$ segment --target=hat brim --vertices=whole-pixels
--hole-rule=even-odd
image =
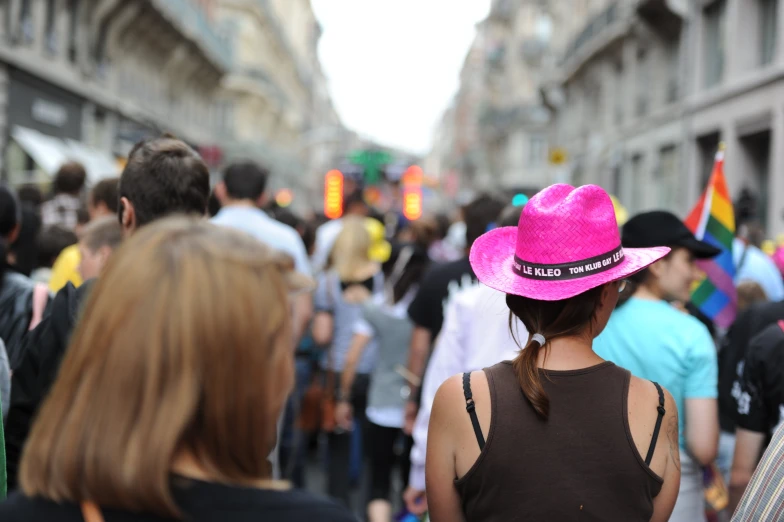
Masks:
[[[709,259],[717,256],[721,253],[720,249],[715,247],[709,243],[697,239],[693,237],[677,242],[675,246],[683,247],[693,254],[698,259]]]
[[[598,286],[628,277],[642,270],[667,255],[671,249],[667,247],[637,248],[624,248],[624,259],[620,264],[608,270],[575,279],[550,281],[524,278],[516,274],[513,268],[517,233],[517,227],[505,227],[495,229],[479,237],[472,246],[469,259],[476,276],[482,283],[498,291],[544,301],[557,301],[576,296]]]

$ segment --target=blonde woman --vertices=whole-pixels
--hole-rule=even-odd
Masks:
[[[380,264],[390,252],[383,247],[384,243],[371,235],[378,228],[367,218],[349,217],[344,219],[342,229],[335,242],[329,258],[329,268],[320,276],[314,298],[315,316],[313,326],[313,338],[317,345],[327,347],[327,354],[323,361],[326,392],[331,395],[338,391],[338,386],[353,336],[354,325],[362,317],[362,304],[372,296],[383,292],[383,277]],[[328,434],[328,494],[348,506],[351,478],[351,461],[352,433],[337,427]],[[377,350],[377,343],[372,339],[356,367],[357,374],[348,397],[337,395],[336,399],[349,401],[353,405],[359,427],[364,420],[369,382],[369,375],[373,368]],[[360,440],[357,432],[354,440]]]
[[[339,506],[302,492],[289,491],[270,480],[269,454],[275,444],[276,422],[293,382],[290,315],[286,303],[291,292],[306,287],[310,280],[292,271],[293,263],[250,237],[197,220],[170,217],[141,229],[119,249],[94,287],[52,390],[39,414],[23,454],[20,476],[21,490],[0,506],[0,519],[6,522],[34,520],[95,522],[119,520],[139,522],[171,520],[206,521],[292,520],[348,521],[354,519]]]

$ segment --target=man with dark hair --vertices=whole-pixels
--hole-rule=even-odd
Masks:
[[[266,169],[252,162],[244,162],[231,165],[224,172],[223,179],[215,188],[215,194],[221,204],[221,209],[211,221],[215,224],[244,231],[273,248],[286,253],[294,259],[296,270],[305,275],[310,275],[310,265],[303,241],[295,229],[270,217],[261,209],[266,203],[266,189],[269,173]],[[304,330],[312,315],[312,303],[310,295],[304,294],[296,298],[294,329],[297,341]]]
[[[53,183],[54,197],[41,206],[41,211],[43,226],[59,225],[72,230],[77,226],[76,212],[81,207],[80,194],[86,182],[86,171],[80,163],[69,162],[62,165],[55,176]]]
[[[195,151],[178,139],[160,138],[138,144],[132,151],[120,179],[120,207],[118,211],[124,236],[153,221],[174,213],[205,214],[210,190],[208,168]],[[42,322],[23,339],[21,349],[23,358],[12,379],[11,405],[6,426],[7,469],[9,490],[16,487],[22,448],[28,435],[32,421],[54,380],[83,301],[93,281],[88,281],[77,289],[69,283],[56,296]]]
[[[205,215],[210,191],[209,169],[199,155],[190,147],[182,141],[171,138],[160,138],[137,144],[131,152],[119,183],[119,204],[118,213],[124,235],[127,236],[139,227],[165,216],[178,213]]]
[[[107,215],[116,215],[118,210],[119,202],[118,190],[119,188],[119,178],[115,177],[105,179],[96,184],[93,188],[88,198],[88,210],[91,220]]]

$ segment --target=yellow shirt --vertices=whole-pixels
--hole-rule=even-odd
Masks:
[[[64,249],[57,258],[52,268],[52,274],[49,283],[49,287],[52,292],[57,292],[65,286],[70,281],[76,288],[82,284],[82,279],[78,271],[81,258],[78,244],[74,244]]]

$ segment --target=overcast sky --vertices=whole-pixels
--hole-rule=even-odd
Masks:
[[[336,108],[345,125],[361,134],[386,145],[418,153],[427,153],[435,125],[457,89],[459,72],[474,35],[476,23],[485,17],[489,9],[490,0],[312,0],[313,8],[324,29],[319,52]]]

